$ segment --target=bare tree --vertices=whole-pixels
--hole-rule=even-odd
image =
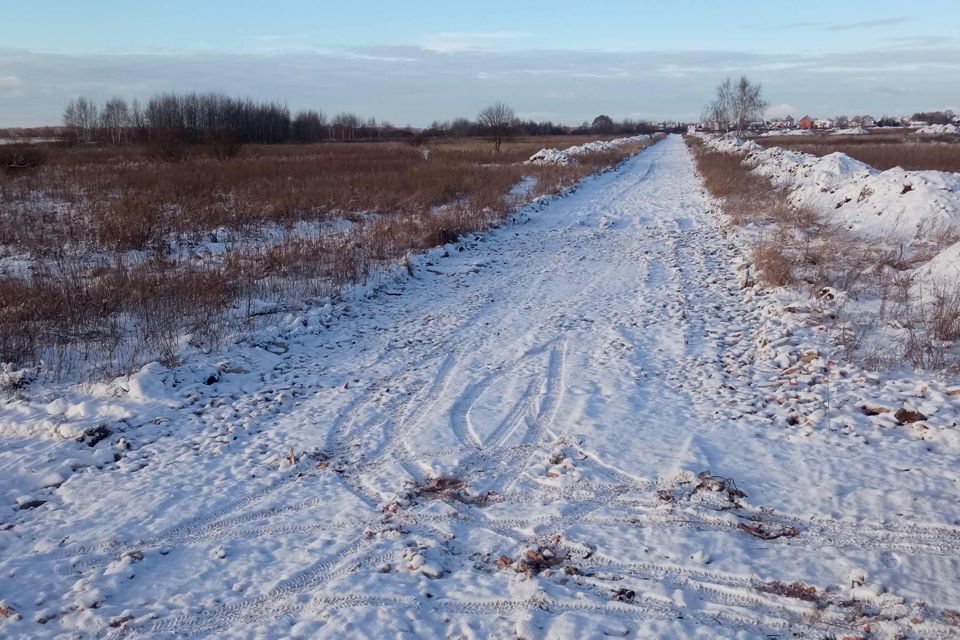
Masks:
[[[88,144],[93,142],[96,129],[98,125],[98,110],[97,105],[83,97],[71,100],[64,113],[64,125],[73,131],[77,144]]]
[[[326,134],[327,124],[326,116],[321,112],[313,110],[302,111],[297,113],[291,124],[291,134],[294,141],[303,143],[316,142],[323,140]]]
[[[100,125],[104,136],[106,140],[113,144],[121,144],[127,142],[127,133],[130,127],[130,110],[123,98],[115,97],[109,100],[105,105],[100,115]]]
[[[80,132],[76,106],[76,101],[71,99],[64,111],[63,118],[63,124],[74,138],[74,141],[79,144],[81,140],[80,137]]]
[[[602,114],[594,119],[591,125],[592,130],[599,133],[609,133],[613,131],[615,124],[609,116]]]
[[[478,115],[478,124],[484,132],[494,143],[495,151],[499,152],[503,139],[512,134],[516,118],[513,110],[503,103],[498,102],[481,110]]]
[[[345,112],[334,116],[330,123],[334,139],[339,139],[343,141],[352,140],[355,138],[357,129],[361,126],[361,120],[356,114]]]
[[[474,128],[473,124],[467,119],[459,116],[458,118],[454,119],[450,125],[450,135],[454,137],[465,137],[471,135]]]
[[[715,99],[706,105],[702,117],[705,123],[713,124],[717,129],[727,132],[735,130],[739,136],[747,129],[751,122],[762,120],[767,103],[763,98],[761,85],[751,83],[744,75],[735,85],[728,77],[717,87]]]

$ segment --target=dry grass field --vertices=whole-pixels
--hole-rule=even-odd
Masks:
[[[644,145],[625,145],[617,151],[584,155],[576,166],[524,166],[523,161],[542,147],[564,147],[596,139],[572,137],[509,140],[497,154],[489,142],[477,139],[442,140],[418,147],[401,143],[333,143],[313,145],[246,146],[237,154],[212,147],[197,147],[181,162],[162,161],[149,147],[31,147],[32,160],[27,167],[0,173],[0,359],[21,366],[42,363],[64,376],[80,370],[95,374],[129,368],[151,357],[176,358],[179,340],[186,333],[197,347],[215,343],[232,327],[224,318],[249,319],[260,300],[282,305],[332,293],[349,284],[363,282],[375,266],[494,225],[517,205],[517,184],[527,185],[523,197],[556,193],[587,175],[616,164]]]
[[[811,136],[772,136],[756,140],[765,147],[777,146],[800,152],[821,156],[835,152],[841,152],[881,170],[899,166],[907,170],[932,170],[960,172],[960,136],[921,136],[909,130],[891,129],[873,129],[869,135],[850,136],[823,134]]]

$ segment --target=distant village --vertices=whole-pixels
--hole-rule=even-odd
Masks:
[[[897,127],[913,129],[921,129],[925,127],[938,126],[950,128],[960,126],[960,117],[951,110],[915,113],[911,116],[897,117],[885,116],[878,118],[869,115],[841,116],[830,118],[824,118],[805,115],[796,120],[791,114],[784,117],[751,122],[748,130],[760,132],[815,131],[832,131],[850,129],[867,129],[877,127]],[[715,123],[701,122],[687,127],[691,131],[718,131],[721,129]]]

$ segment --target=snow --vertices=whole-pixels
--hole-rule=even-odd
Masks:
[[[868,374],[837,359],[824,329],[810,322],[810,306],[740,282],[743,248],[726,234],[680,137],[671,135],[618,167],[516,212],[510,225],[412,258],[411,267],[324,308],[303,311],[252,339],[171,369],[156,364],[102,385],[29,387],[0,405],[0,605],[0,635],[11,638],[92,637],[341,637],[720,638],[863,636],[878,638],[955,637],[960,545],[959,393],[955,381]],[[837,157],[822,170],[859,172]],[[907,407],[924,415],[913,421],[897,419]],[[91,425],[109,432],[92,445]]]
[[[23,138],[0,138],[0,146],[5,145],[37,144],[46,144],[60,142],[61,138],[47,137],[25,137]]]
[[[565,166],[578,164],[576,159],[566,152],[551,148],[544,148],[532,155],[526,162],[526,164],[545,165],[552,165]]]
[[[933,125],[927,125],[916,130],[915,133],[919,135],[953,135],[960,134],[960,127],[953,124],[935,124]]]
[[[615,150],[626,144],[650,140],[650,136],[645,134],[619,138],[607,141],[600,140],[569,147],[563,150],[548,148],[542,149],[527,159],[526,164],[550,165],[566,166],[577,163],[575,156]]]
[[[850,128],[846,128],[833,130],[830,135],[868,135],[869,131],[862,127],[854,127]]]
[[[940,233],[960,223],[960,173],[933,171],[906,171],[898,166],[882,172],[842,153],[836,152],[820,157],[776,147],[764,148],[757,144],[728,137],[706,137],[706,143],[719,151],[744,153],[746,162],[760,175],[768,177],[775,186],[788,189],[790,202],[799,207],[807,207],[826,216],[831,221],[865,237],[896,243],[907,243]]]
[[[942,250],[928,262],[914,269],[914,286],[919,289],[922,295],[930,296],[932,293],[945,290],[956,289],[960,279],[960,241]]]
[[[808,129],[791,129],[787,130],[773,130],[762,133],[759,137],[768,137],[791,136],[812,136],[816,134],[813,131]]]

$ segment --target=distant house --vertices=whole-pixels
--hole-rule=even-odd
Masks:
[[[808,130],[813,128],[814,121],[808,114],[799,120],[797,124],[798,128],[801,129]]]
[[[865,127],[874,127],[876,124],[875,119],[868,115],[861,118],[860,126]]]
[[[816,119],[813,123],[813,128],[822,130],[829,129],[833,128],[834,124],[833,120],[825,119]]]

